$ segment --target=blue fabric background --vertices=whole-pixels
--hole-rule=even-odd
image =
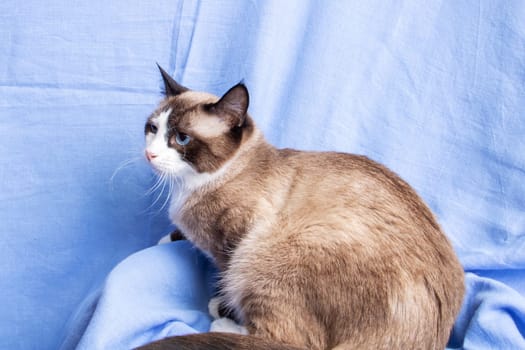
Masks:
[[[278,146],[323,150],[338,150],[364,154],[389,166],[414,186],[434,210],[468,272],[467,297],[449,346],[456,348],[525,348],[525,90],[525,3],[518,1],[232,1],[180,1],[131,2],[122,0],[81,2],[8,0],[0,3],[0,310],[0,349],[57,349],[66,338],[65,347],[73,347],[89,324],[80,346],[103,349],[111,343],[124,347],[163,335],[181,333],[187,325],[195,331],[206,330],[205,302],[210,293],[207,262],[189,246],[178,244],[152,248],[126,259],[102,285],[110,270],[129,255],[150,246],[171,229],[162,208],[163,197],[153,204],[160,192],[148,193],[155,179],[142,158],[144,120],[161,97],[157,61],[186,86],[220,94],[243,78],[251,93],[250,112],[271,142]],[[121,310],[144,306],[135,319],[119,329],[130,341],[107,340],[104,324],[133,320]],[[136,284],[151,301],[118,307],[113,301],[127,295],[124,301],[133,302],[133,294],[124,291]],[[175,301],[176,315],[160,319],[154,310],[163,310],[167,299]],[[173,294],[165,294],[176,285],[194,286]],[[177,327],[165,328],[169,317],[177,319]],[[165,279],[155,279],[151,271],[164,271]],[[145,288],[145,280],[167,289]],[[102,296],[91,321],[98,295]],[[166,272],[159,266],[174,265]]]

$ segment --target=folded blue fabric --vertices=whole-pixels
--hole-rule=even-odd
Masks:
[[[70,332],[71,337],[84,333],[76,349],[94,350],[99,349],[129,349],[168,336],[207,331],[211,321],[208,311],[208,302],[214,291],[215,270],[208,260],[186,241],[180,241],[147,249],[131,256],[116,267],[109,275],[99,296],[98,303],[94,309],[91,320],[84,331],[82,322],[78,322],[75,329]],[[62,349],[74,347],[74,339],[66,339]],[[84,312],[90,312],[87,308]]]
[[[467,273],[466,278],[467,291],[462,310],[456,322],[449,344],[449,349],[525,349],[525,297],[506,285],[491,279],[480,277],[472,273]]]

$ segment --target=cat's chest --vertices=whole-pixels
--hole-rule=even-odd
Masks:
[[[212,241],[214,233],[211,228],[214,227],[213,223],[217,221],[217,212],[221,211],[220,204],[213,198],[208,195],[204,195],[198,192],[184,191],[173,192],[170,203],[169,214],[171,220],[183,233],[186,237],[202,248],[207,250],[207,241]]]
[[[232,253],[240,241],[253,226],[254,211],[253,204],[249,201],[234,200],[220,191],[204,195],[200,194],[184,194],[177,198],[173,197],[170,207],[170,217],[173,223],[181,230],[185,237],[206,253],[214,258],[215,262],[222,268],[226,267]]]
[[[183,208],[191,194],[187,191],[181,190],[177,190],[179,191],[174,191],[171,195],[169,210],[169,216],[172,222],[177,226],[183,225],[182,218]]]

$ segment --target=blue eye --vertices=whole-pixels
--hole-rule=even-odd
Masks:
[[[191,140],[191,137],[188,135],[183,133],[177,132],[175,136],[176,143],[182,146],[184,146],[188,144]]]
[[[153,124],[149,122],[146,124],[145,131],[146,134],[152,132],[150,133],[156,134],[158,130],[157,126],[153,125]]]

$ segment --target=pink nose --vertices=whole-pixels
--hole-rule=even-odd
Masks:
[[[145,151],[145,155],[148,161],[150,161],[155,158],[157,157],[157,155],[147,150]]]

